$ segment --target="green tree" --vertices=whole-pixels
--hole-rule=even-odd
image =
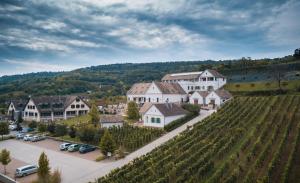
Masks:
[[[55,128],[55,135],[60,137],[66,135],[67,133],[67,126],[63,124],[57,124]]]
[[[75,138],[76,136],[76,128],[73,126],[71,126],[69,130],[69,133],[68,133],[71,138]]]
[[[89,114],[91,118],[91,122],[96,126],[98,123],[99,125],[100,115],[100,114],[96,106],[97,105],[92,105],[92,107],[89,113]]]
[[[4,174],[6,174],[6,166],[11,162],[10,153],[8,150],[4,149],[3,149],[0,154],[0,161],[4,167]]]
[[[44,152],[40,155],[39,160],[38,164],[39,162],[38,173],[37,171],[38,175],[38,182],[41,183],[45,183],[49,182],[50,174],[49,160],[48,160],[47,156]]]
[[[45,132],[47,129],[47,125],[42,123],[41,122],[38,126],[38,131],[41,132]]]
[[[3,140],[3,136],[9,134],[9,128],[7,127],[9,127],[8,123],[4,122],[1,122],[0,125],[0,135],[2,136],[2,140]]]
[[[127,115],[129,119],[139,119],[139,111],[136,103],[132,101],[128,103],[127,110]]]
[[[101,139],[100,145],[102,153],[107,156],[108,151],[109,152],[113,154],[116,149],[116,145],[114,140],[113,138],[107,129],[106,129],[102,138]]]

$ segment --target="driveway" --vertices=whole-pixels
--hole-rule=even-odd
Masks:
[[[25,143],[14,140],[9,140],[0,142],[0,148],[7,148],[11,152],[11,156],[16,159],[20,160],[29,164],[37,164],[40,154],[44,151],[47,155],[49,159],[52,169],[58,168],[62,173],[62,178],[64,183],[83,183],[91,181],[94,181],[98,178],[106,175],[112,170],[116,168],[121,167],[127,164],[134,159],[146,154],[174,137],[183,131],[187,129],[187,126],[190,126],[202,120],[213,113],[215,111],[208,111],[202,110],[201,115],[191,120],[185,124],[174,130],[166,134],[152,142],[141,148],[133,152],[127,156],[123,159],[115,161],[106,161],[96,162],[89,160],[70,155],[65,153],[57,152],[46,147],[39,147],[35,145],[31,145],[30,143]]]

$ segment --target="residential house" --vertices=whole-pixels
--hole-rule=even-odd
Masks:
[[[100,124],[102,128],[121,127],[122,127],[124,122],[123,117],[119,115],[101,115],[100,120]]]
[[[223,89],[217,89],[219,90],[211,91],[197,91],[192,94],[190,98],[190,103],[192,104],[207,105],[220,106],[224,104],[227,101],[232,98],[232,95],[227,91]]]
[[[11,100],[9,103],[8,107],[7,116],[10,116],[11,118],[11,120],[18,120],[19,117],[23,116],[23,111],[25,107],[26,103],[26,100],[25,100],[19,99],[21,100]]]
[[[186,111],[177,104],[171,103],[145,103],[140,110],[140,113],[142,117],[143,125],[145,126],[154,127],[158,127],[162,128],[173,121],[183,117],[189,112]]]
[[[28,101],[26,105],[25,105],[23,118],[27,121],[38,121],[36,122],[45,121],[45,122],[66,119],[77,116],[86,114],[89,112],[90,108],[89,106],[81,97],[77,96],[46,96],[42,97],[31,97]]]
[[[182,103],[187,101],[188,97],[188,95],[178,83],[157,82],[154,82],[150,83],[140,83],[134,84],[131,88],[127,93],[127,97],[128,101],[134,101],[138,104],[143,104],[147,102],[156,103]]]
[[[166,75],[162,78],[162,82],[173,83],[177,83],[183,88],[186,93],[190,93],[196,91],[209,91],[216,90],[222,87],[226,84],[226,77],[214,70],[208,69],[207,70],[198,72],[175,73]]]

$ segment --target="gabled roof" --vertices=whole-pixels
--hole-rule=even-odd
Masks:
[[[28,100],[24,100],[20,99],[21,100],[11,100],[9,104],[9,106],[12,102],[15,108],[15,110],[20,111],[21,111],[25,108],[27,101]]]
[[[122,116],[118,115],[101,115],[100,118],[100,123],[123,123],[124,121]]]
[[[38,111],[43,112],[49,112],[53,111],[58,112],[64,111],[72,102],[78,98],[83,101],[86,105],[88,105],[85,101],[81,99],[82,98],[78,96],[69,95],[65,96],[50,96],[32,97],[31,99],[34,103],[36,106]]]
[[[135,83],[127,93],[127,95],[141,95],[145,94],[149,87],[150,87],[151,83],[136,83],[136,85]]]
[[[205,97],[209,94],[209,91],[196,91],[200,96]]]
[[[213,91],[222,99],[227,99],[232,98],[232,96],[228,91],[223,89],[221,89]]]
[[[224,76],[215,70],[209,69],[206,70],[211,73],[214,77],[221,78],[225,78],[225,76]]]
[[[183,89],[178,83],[174,83],[160,82],[154,82],[154,83],[159,89],[162,93],[163,94],[186,94],[186,93]]]
[[[153,104],[149,102],[145,102],[147,103],[144,103],[142,107],[140,108],[139,113],[143,113],[142,114],[148,111],[149,109],[152,105]]]
[[[200,72],[192,72],[180,73],[166,74],[162,79],[162,81],[167,80],[185,80],[198,79],[202,73],[202,71],[198,71]]]
[[[173,103],[162,103],[164,104],[157,103],[153,103],[149,109],[148,107],[148,110],[146,112],[153,106],[155,106],[165,117],[172,116],[184,115],[188,113],[187,111],[180,107],[180,106]]]

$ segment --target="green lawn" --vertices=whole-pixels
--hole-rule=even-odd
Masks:
[[[76,125],[84,123],[87,123],[91,120],[89,115],[82,115],[84,116],[80,116],[72,118],[65,120],[60,121],[60,123],[65,124],[68,126]]]
[[[271,90],[275,90],[279,89],[278,87],[278,83],[276,82],[269,82],[263,81],[265,82],[256,82],[238,83],[230,83],[226,84],[225,89],[230,91],[237,92],[252,91]],[[282,89],[295,91],[296,89],[300,87],[300,80],[292,80],[290,81],[283,81],[281,85],[282,87]]]

